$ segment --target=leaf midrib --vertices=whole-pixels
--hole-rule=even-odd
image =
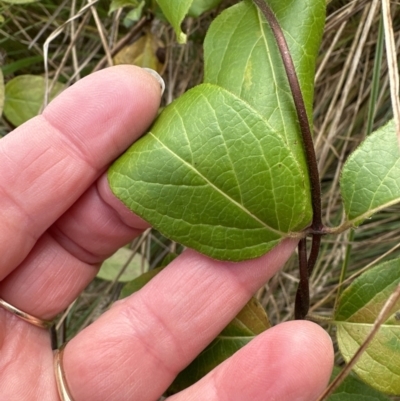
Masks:
[[[284,233],[275,229],[271,227],[252,213],[246,208],[241,204],[236,201],[232,198],[210,181],[193,166],[183,159],[167,146],[155,135],[150,131],[148,134],[150,135],[164,147],[168,151],[181,162],[193,171],[207,183],[212,188],[223,196],[230,202],[240,209],[245,213],[251,218],[258,223],[263,227],[273,232],[282,237],[286,237],[288,233]]]

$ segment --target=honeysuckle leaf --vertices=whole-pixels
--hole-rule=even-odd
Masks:
[[[343,168],[341,180],[341,189],[348,225],[357,226],[372,215],[377,212],[387,207],[400,202],[400,154],[394,121],[392,120],[372,134],[350,155]]]
[[[128,8],[137,7],[140,5],[141,1],[139,0],[112,0],[110,4],[108,13],[110,14],[117,10],[121,8],[128,7]]]
[[[120,298],[121,299],[133,294],[135,292],[139,290],[146,284],[171,262],[175,259],[178,255],[174,253],[170,253],[163,259],[158,267],[151,270],[147,271],[131,281],[124,286],[121,291]]]
[[[139,290],[145,285],[162,270],[165,266],[161,266],[163,267],[158,267],[154,269],[147,271],[131,281],[125,284],[121,291],[120,297],[118,298],[122,299],[126,297],[131,295]]]
[[[180,372],[170,387],[167,391],[166,395],[171,395],[179,392],[195,383],[221,363],[230,357],[236,352],[251,341],[257,335],[271,327],[265,311],[259,302],[253,297],[238,314],[207,348],[205,348],[199,356],[186,368]]]
[[[400,282],[400,259],[395,259],[379,265],[363,274],[352,283],[341,295],[335,317],[337,328],[337,338],[341,354],[345,360],[349,361],[361,345],[371,330],[375,320],[386,301]],[[390,316],[380,329],[353,369],[361,379],[376,389],[385,393],[400,394],[400,301],[394,306]]]
[[[31,118],[36,116],[40,111],[43,104],[45,89],[45,80],[42,76],[28,75],[21,75],[9,80],[5,86],[5,94],[3,114],[15,126],[19,126]],[[48,99],[52,99],[55,97],[64,89],[64,85],[60,83],[56,83],[53,88]]]
[[[188,13],[191,6],[194,0],[156,0],[164,15],[167,19],[174,29],[179,43],[186,43],[186,34],[184,34],[181,28],[181,25],[185,17]]]
[[[236,261],[257,257],[267,252],[287,236],[294,236],[310,224],[312,216],[309,177],[294,105],[279,51],[269,26],[262,15],[251,1],[246,0],[224,11],[212,24],[205,41],[205,83],[194,88],[165,108],[148,133],[131,147],[109,170],[109,179],[112,190],[131,210],[148,221],[165,236],[215,258]],[[306,0],[300,3],[290,0],[268,1],[284,30],[299,78],[307,109],[311,116],[314,67],[325,19],[325,0]]]
[[[141,275],[142,271],[148,270],[148,260],[137,253],[134,255],[132,250],[127,248],[121,248],[109,258],[104,261],[96,277],[109,281],[114,281],[118,277],[118,282],[128,282]]]
[[[343,382],[327,400],[328,401],[391,401],[388,397],[367,385],[363,382],[354,374],[348,375]],[[340,373],[340,368],[335,367],[332,376],[332,380]]]

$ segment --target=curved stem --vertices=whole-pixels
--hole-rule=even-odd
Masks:
[[[299,244],[299,253],[300,281],[298,290],[296,295],[295,314],[295,319],[303,319],[307,314],[309,306],[309,277],[316,263],[318,257],[321,239],[324,231],[324,226],[322,222],[321,192],[320,181],[316,156],[309,122],[302,92],[292,57],[285,37],[276,17],[264,0],[253,0],[256,5],[265,17],[274,35],[283,63],[293,98],[302,137],[304,151],[306,156],[311,188],[311,197],[313,213],[313,218],[311,226],[312,234],[312,245],[308,262],[307,255],[306,239],[302,239]]]
[[[320,182],[318,168],[313,141],[310,126],[304,101],[296,71],[287,42],[278,21],[270,8],[265,2],[265,0],[253,0],[267,20],[275,37],[287,76],[298,118],[310,177],[313,214],[312,229],[317,231],[323,229],[322,218],[321,195]]]

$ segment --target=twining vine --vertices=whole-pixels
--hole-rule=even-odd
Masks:
[[[281,56],[291,91],[299,123],[302,139],[303,146],[306,157],[311,187],[311,196],[313,215],[311,226],[305,231],[312,236],[312,244],[309,256],[307,257],[307,247],[306,238],[301,239],[298,246],[300,280],[296,296],[295,307],[295,319],[305,319],[309,308],[309,278],[317,261],[321,242],[321,236],[327,233],[322,221],[321,193],[319,173],[311,131],[306,109],[298,78],[288,45],[282,30],[276,17],[268,5],[262,0],[253,0],[253,1],[265,17],[275,37],[278,49]]]

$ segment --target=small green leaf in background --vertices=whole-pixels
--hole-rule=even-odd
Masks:
[[[390,399],[381,393],[365,384],[354,374],[350,374],[336,390],[326,401],[390,401]],[[331,378],[332,380],[339,374],[341,369],[337,367],[335,367]]]
[[[178,256],[178,255],[174,253],[170,253],[165,257],[157,268],[147,271],[138,277],[133,280],[129,282],[123,287],[120,295],[120,299],[124,298],[131,295],[135,292],[139,290],[143,287],[164,268]]]
[[[20,75],[7,82],[6,86],[5,86],[4,115],[14,126],[18,126],[39,114],[43,103],[45,91],[45,80],[42,76],[28,75]],[[60,83],[56,83],[48,99],[52,99],[64,89],[64,85]]]
[[[139,6],[130,11],[125,17],[123,23],[125,27],[129,28],[141,18],[143,14],[143,9],[145,5],[145,1],[142,1],[139,5]]]
[[[374,321],[385,303],[400,281],[400,259],[395,259],[379,265],[358,277],[341,295],[335,317],[335,322],[337,326],[337,338],[340,352],[347,363],[358,349],[372,329]],[[400,308],[400,302],[398,302],[387,321],[383,325],[353,369],[361,379],[376,389],[385,393],[400,395],[400,320],[398,316]]]
[[[108,177],[113,193],[134,212],[149,222],[165,236],[213,258],[236,261],[258,257],[269,251],[283,239],[303,230],[311,223],[312,213],[309,177],[295,107],[276,41],[266,21],[251,1],[244,1],[226,10],[213,21],[205,39],[205,83],[192,89],[163,110],[148,134],[138,141],[110,168]],[[325,20],[325,0],[307,0],[300,2],[275,0],[269,2],[282,25],[299,76],[307,110],[311,116],[315,64]],[[168,0],[171,8],[183,3]]]
[[[98,271],[97,278],[109,281],[114,281],[128,261],[128,265],[122,274],[118,279],[118,282],[127,282],[132,280],[139,276],[148,269],[148,261],[141,255],[137,253],[134,256],[132,250],[127,248],[121,248],[109,258],[104,261],[99,272]]]
[[[5,92],[4,79],[3,74],[1,68],[0,70],[0,116],[2,115],[4,104]]]
[[[186,43],[186,35],[182,32],[181,25],[191,6],[193,0],[180,0],[176,1],[166,0],[156,0],[161,9],[163,13],[174,29],[176,34],[178,43]]]
[[[210,10],[218,6],[222,0],[178,0],[173,1],[169,0],[156,0],[165,17],[173,27],[175,31],[178,43],[186,43],[187,37],[182,31],[181,26],[185,16],[198,17],[205,12]]]
[[[153,278],[166,266],[162,266],[151,270],[144,273],[140,275],[140,276],[129,282],[122,288],[119,299],[122,299],[129,296],[138,291],[142,288]]]
[[[253,297],[232,321],[192,363],[178,375],[170,387],[167,391],[167,395],[171,395],[179,392],[195,383],[216,367],[221,363],[230,357],[236,352],[251,341],[256,336],[271,327],[265,311],[259,302]]]
[[[393,120],[372,134],[350,155],[343,168],[341,180],[341,190],[346,212],[346,217],[350,225],[357,226],[372,215],[377,212],[400,201],[400,152],[396,135],[394,122]]]
[[[139,6],[143,1],[137,0],[112,0],[110,4],[109,10],[109,14],[110,14],[117,10],[121,8],[127,7],[131,8],[135,8]]]
[[[202,14],[215,8],[220,4],[222,0],[193,0],[192,4],[188,12],[188,15],[195,18],[199,17]]]

